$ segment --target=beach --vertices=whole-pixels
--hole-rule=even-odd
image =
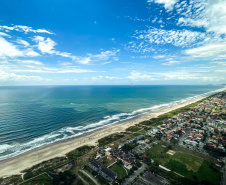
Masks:
[[[205,97],[198,98],[194,100],[184,103],[168,108],[164,109],[144,115],[134,119],[117,124],[108,126],[98,130],[89,133],[83,136],[77,137],[73,139],[51,144],[44,147],[38,148],[35,149],[15,157],[1,161],[0,162],[0,177],[5,177],[18,174],[22,174],[21,171],[25,169],[29,168],[44,161],[57,157],[65,156],[65,154],[75,149],[84,145],[97,145],[98,140],[111,134],[125,131],[129,127],[135,125],[143,121],[148,120],[152,118],[155,118],[163,114],[183,107],[201,100],[208,96],[203,96]]]

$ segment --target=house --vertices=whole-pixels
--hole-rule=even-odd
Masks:
[[[106,167],[104,166],[100,163],[95,160],[93,160],[89,162],[89,167],[98,173],[107,180],[107,181],[112,182],[116,180],[117,176],[116,174]]]
[[[109,153],[114,156],[121,160],[125,163],[128,164],[132,164],[135,160],[136,159],[132,154],[128,154],[124,153],[121,149],[112,148],[114,149],[109,150]]]

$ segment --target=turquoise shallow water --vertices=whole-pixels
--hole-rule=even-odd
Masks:
[[[197,97],[216,90],[222,88],[221,86],[37,86],[33,87],[0,87],[0,160],[12,157],[35,148],[49,144],[58,141],[74,137],[94,130],[99,128],[125,120],[131,119],[143,114],[185,102]]]

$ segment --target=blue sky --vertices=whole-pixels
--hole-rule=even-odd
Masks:
[[[0,85],[124,85],[179,84],[220,84],[225,83],[226,75],[226,1],[222,0],[116,0],[83,1],[67,0],[22,0],[18,1],[6,0],[0,0]]]

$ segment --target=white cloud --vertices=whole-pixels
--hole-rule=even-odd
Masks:
[[[180,25],[196,27],[203,27],[205,28],[207,32],[213,32],[217,34],[225,34],[226,32],[226,10],[225,12],[226,6],[226,1],[222,0],[191,0],[189,6],[188,6],[186,2],[184,7],[183,5],[183,9],[184,11],[183,16],[179,18],[178,23]]]
[[[101,60],[107,60],[111,57],[115,56],[120,50],[118,49],[119,50],[115,50],[109,51],[111,50],[103,51],[99,54],[94,55],[92,54],[87,54],[94,60],[98,60],[96,61]]]
[[[11,37],[11,36],[3,32],[0,32],[0,36]]]
[[[179,61],[171,60],[168,62],[162,63],[162,65],[170,66],[171,65],[180,64],[182,62]]]
[[[161,59],[167,57],[164,55],[157,55],[152,57],[155,59]]]
[[[209,68],[205,68],[203,71],[200,67],[195,67],[187,68],[185,67],[179,70],[171,71],[164,72],[152,73],[150,73],[154,76],[159,78],[160,79],[170,81],[175,81],[178,83],[182,82],[184,83],[185,81],[199,84],[206,83],[216,83],[216,82],[220,83],[222,82],[223,83],[226,79],[226,70],[218,70]]]
[[[19,44],[23,45],[27,47],[31,45],[26,41],[21,39],[17,39],[16,42]]]
[[[63,52],[55,51],[56,55],[59,55],[63,57],[70,58],[74,60],[74,56],[71,55],[71,53],[65,52]]]
[[[43,63],[39,61],[35,60],[19,60],[16,62],[20,63],[27,64],[42,65],[43,65]]]
[[[41,36],[34,36],[32,40],[36,42],[38,44],[37,46],[40,51],[44,54],[51,54],[58,55],[63,57],[70,58],[73,60],[76,60],[81,63],[87,64],[86,62],[88,61],[83,61],[83,58],[80,58],[76,56],[74,56],[70,53],[66,52],[62,52],[55,50],[55,46],[58,44],[50,38],[46,38]]]
[[[0,69],[0,82],[6,82],[15,81],[19,82],[26,81],[50,81],[50,79],[43,78],[39,76],[35,76],[19,75],[11,72],[7,72]]]
[[[77,60],[75,60],[79,63],[84,64],[89,64],[91,60],[90,57],[84,57],[82,58],[77,58]]]
[[[69,66],[73,64],[69,62],[68,62],[59,62],[60,65],[65,66]]]
[[[104,79],[103,78],[103,76],[92,76],[94,77],[90,77],[86,78],[88,77],[84,78],[84,80],[89,80],[96,81]]]
[[[111,80],[118,80],[122,78],[111,76],[113,77],[107,76],[104,78]]]
[[[18,49],[15,45],[5,40],[4,38],[0,37],[0,57],[19,57],[24,55],[24,53]]]
[[[191,44],[195,44],[199,41],[203,41],[206,39],[207,35],[204,33],[195,31],[183,30],[166,30],[154,28],[146,31],[140,31],[136,33],[135,38],[138,40],[140,40],[147,43],[164,44],[171,44],[175,46],[185,47],[186,46],[190,46]],[[143,45],[145,44],[141,42],[142,46]]]
[[[36,30],[31,27],[19,25],[14,25],[16,26],[0,26],[0,30],[7,30],[11,31],[14,30],[16,31],[28,33],[29,32],[37,33],[41,33],[54,34],[50,31],[48,31],[44,29],[36,29]]]
[[[212,62],[210,63],[216,64],[220,66],[226,66],[226,61],[215,61],[217,62]]]
[[[36,36],[33,38],[33,42],[34,40],[37,44],[38,42],[38,49],[43,53],[54,54],[56,53],[54,49],[54,48],[56,44],[56,42],[54,42],[51,38],[47,38],[45,39],[44,37],[40,36]]]
[[[16,72],[20,72],[37,73],[50,73],[48,74],[54,73],[58,74],[71,73],[89,73],[96,72],[96,71],[84,69],[72,68],[68,68],[70,69],[66,68],[66,69],[62,68],[46,67],[37,67],[33,69],[17,69],[13,70]]]
[[[157,80],[153,78],[154,77],[148,74],[141,74],[141,73],[134,70],[130,73],[130,75],[126,77],[126,78],[136,81],[151,81],[149,80],[153,81],[151,80]]]
[[[174,6],[179,0],[149,0],[146,2],[150,2],[148,3],[152,2],[160,4],[163,4],[165,9],[169,11],[173,10]]]
[[[186,55],[188,55],[195,58],[204,58],[208,59],[210,58],[217,59],[226,58],[226,43],[210,43],[212,44],[207,44],[196,48],[188,49],[184,51]]]
[[[36,52],[31,48],[29,48],[25,50],[24,51],[25,56],[31,57],[35,57],[40,55],[40,54]]]

